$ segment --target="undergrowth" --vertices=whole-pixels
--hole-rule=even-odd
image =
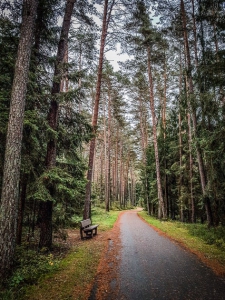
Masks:
[[[83,242],[79,245],[75,245],[70,250],[69,254],[61,253],[61,255],[54,256],[54,254],[46,251],[46,249],[42,249],[42,251],[32,250],[26,245],[17,248],[16,252],[14,269],[11,277],[7,279],[2,289],[0,289],[0,300],[37,299],[60,299],[64,300],[71,296],[74,292],[75,285],[77,291],[82,285],[84,290],[87,287],[83,286],[83,278],[84,274],[93,279],[104,244],[105,243],[94,238],[89,241],[88,240]],[[106,231],[112,228],[117,218],[120,211],[114,211],[106,212],[102,208],[95,207],[92,211],[92,222],[99,225],[99,231]],[[51,281],[51,292],[52,296],[49,296],[50,287],[48,285]]]
[[[10,300],[17,299],[23,292],[25,287],[36,282],[42,276],[46,274],[50,274],[58,270],[60,261],[59,258],[55,259],[52,253],[45,254],[29,249],[25,246],[21,246],[17,248],[16,252],[14,270],[11,276],[6,280],[5,284],[5,288],[0,293],[0,300]]]
[[[26,292],[24,296],[21,300],[38,300],[42,299],[55,300],[55,299],[60,300],[71,299],[84,300],[88,298],[90,287],[94,279],[96,272],[99,260],[104,247],[104,241],[99,241],[95,240],[88,240],[83,243],[77,247],[73,248],[69,254],[60,262],[60,267],[58,271],[48,275],[41,278],[36,285],[33,285],[26,289]]]
[[[214,245],[220,249],[224,251],[225,251],[225,228],[221,226],[209,228],[205,225],[199,224],[186,224],[185,226],[191,235],[198,237],[204,241],[209,245]]]

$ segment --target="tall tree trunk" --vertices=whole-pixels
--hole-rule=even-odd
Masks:
[[[68,92],[69,86],[68,71],[68,67],[67,65],[62,75],[61,83],[60,88],[60,92]],[[67,43],[65,52],[64,57],[63,63],[68,64],[68,43]],[[69,104],[68,102],[67,106]]]
[[[108,157],[107,142],[107,133],[106,116],[106,97],[104,97],[104,115],[103,119],[104,131],[104,161],[105,167],[104,165],[105,175],[105,195],[104,193],[105,199],[105,208],[107,212],[109,208],[108,206],[109,202],[108,197]]]
[[[136,182],[135,182],[134,165],[132,165],[131,172],[131,195],[132,205],[135,206],[136,206],[136,197],[135,188]]]
[[[115,200],[118,201],[119,199],[119,185],[118,174],[119,170],[118,161],[119,149],[118,151],[119,145],[119,128],[117,124],[116,137],[116,142],[115,159]]]
[[[107,152],[107,182],[108,188],[107,186],[106,205],[106,211],[109,211],[110,209],[111,188],[111,182],[110,178],[111,174],[111,168],[110,170],[111,164],[111,89],[110,84],[109,82],[108,93],[108,132],[107,147],[108,145]]]
[[[100,203],[102,203],[104,200],[104,195],[103,184],[104,186],[103,177],[104,177],[103,174],[103,165],[104,163],[102,158],[104,157],[104,153],[103,155],[104,150],[102,146],[100,149],[99,167],[98,181],[97,182],[99,186],[99,192],[100,196],[99,194]]]
[[[162,115],[163,131],[164,157],[164,164],[165,170],[167,169],[167,165],[166,148],[166,115],[167,97],[167,70],[166,57],[166,53],[164,53],[164,76],[163,74],[164,79],[163,98],[163,103],[162,107],[163,107],[162,111],[163,111]],[[168,189],[168,179],[167,174],[165,171],[164,184],[165,205],[165,209],[167,212],[167,217],[169,214],[169,208]]]
[[[52,89],[51,93],[52,95],[52,99],[51,101],[47,119],[48,123],[52,130],[57,131],[58,122],[58,118],[59,104],[56,96],[60,93],[61,83],[61,79],[58,78],[62,72],[62,67],[67,49],[68,37],[72,15],[73,10],[76,0],[67,0],[66,4],[65,11],[58,48],[55,66],[54,76]],[[39,216],[38,216],[40,231],[39,247],[45,247],[50,248],[52,245],[52,215],[53,205],[52,201],[46,200],[48,201],[40,202],[39,209]],[[47,169],[55,168],[56,162],[56,150],[57,142],[55,138],[51,138],[47,144],[46,165]],[[52,191],[49,192],[52,193]]]
[[[213,219],[210,201],[206,194],[206,175],[205,173],[203,160],[201,150],[198,144],[197,144],[196,148],[197,152],[197,156],[199,169],[202,191],[205,203],[205,207],[207,218],[208,226],[212,226],[213,224]],[[191,70],[191,62],[189,46],[187,31],[186,14],[185,9],[184,2],[185,1],[181,0],[181,9],[183,28],[184,39],[185,51],[187,62],[187,68],[188,66],[187,74],[189,89],[189,98],[193,97],[194,93],[193,83],[192,79]],[[195,135],[197,135],[197,119],[195,109],[191,104],[192,114],[193,127]]]
[[[182,166],[183,165],[182,160],[183,152],[182,133],[182,122],[181,105],[181,101],[182,83],[182,74],[181,65],[180,63],[180,68],[179,91],[180,95],[179,102],[179,113],[178,117],[179,131],[179,177],[178,194],[180,206],[180,218],[182,221],[183,215],[183,204],[181,198],[182,200],[182,187],[183,183]],[[176,218],[175,217],[175,210],[173,209],[172,215],[172,219]]]
[[[23,0],[23,11],[22,24],[19,43],[13,84],[12,89],[10,110],[5,152],[5,161],[3,173],[2,193],[1,197],[0,216],[0,278],[4,279],[4,275],[10,270],[13,260],[16,242],[17,219],[18,209],[18,201],[19,183],[21,159],[21,152],[22,136],[26,94],[29,68],[31,49],[32,45],[34,24],[36,15],[37,4],[37,0]]]
[[[188,125],[188,139],[189,157],[189,177],[190,191],[191,209],[192,219],[192,223],[194,223],[195,215],[195,205],[193,191],[193,165],[192,148],[192,129],[191,120],[191,116],[189,112],[191,110],[190,105],[190,101],[188,101],[188,111],[187,115]]]
[[[87,178],[87,183],[86,188],[84,208],[83,215],[83,219],[85,219],[90,218],[91,214],[91,187],[93,171],[94,157],[95,147],[96,137],[95,139],[96,134],[98,118],[99,105],[101,90],[102,73],[104,56],[104,51],[106,38],[107,34],[108,26],[110,19],[113,6],[115,1],[113,1],[108,12],[108,0],[105,0],[104,5],[103,21],[102,26],[102,30],[100,46],[100,54],[99,59],[97,79],[96,92],[93,115],[92,119],[92,123],[94,138],[90,141],[89,160]]]
[[[146,153],[148,144],[148,136],[146,126],[147,128],[145,113],[145,109],[141,93],[138,98],[139,106],[139,112],[141,140],[142,158],[142,162],[143,166],[145,166],[144,170],[145,174],[144,181],[145,185],[144,186],[144,196],[146,200],[147,208],[149,216],[151,212],[150,206],[151,208],[151,205],[149,197],[148,182],[146,165],[147,165]]]
[[[159,155],[157,137],[156,114],[155,116],[154,94],[153,83],[153,82],[151,66],[151,57],[150,48],[149,45],[147,49],[148,59],[148,71],[150,94],[150,104],[152,119],[153,139],[155,155],[156,170],[157,180],[158,197],[159,201],[158,206],[158,216],[161,220],[162,216],[163,218],[167,218],[166,206],[165,205],[163,198],[162,192],[161,177],[160,172]]]
[[[123,179],[124,181],[123,174],[123,143],[121,139],[120,141],[120,162],[119,179],[119,192],[120,206],[122,209],[123,205]]]

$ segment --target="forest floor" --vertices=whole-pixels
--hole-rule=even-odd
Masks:
[[[111,291],[122,291],[119,289],[122,274],[120,270],[122,254],[120,250],[130,248],[130,245],[124,245],[121,239],[121,221],[126,213],[126,211],[120,213],[118,218],[114,225],[113,229],[109,230],[101,230],[101,226],[99,226],[98,235],[91,239],[81,241],[79,230],[68,230],[68,237],[65,243],[68,253],[61,263],[58,271],[53,274],[43,277],[37,284],[32,286],[26,290],[26,295],[20,299],[27,300],[33,300],[52,299],[65,300],[69,299],[78,300],[84,300],[119,299]],[[192,249],[185,246],[183,242],[178,240],[182,248],[189,249],[190,252],[194,252],[197,257],[204,261],[204,255],[199,251],[192,251]],[[210,267],[216,264],[216,270],[219,265],[220,275],[225,273],[225,265],[219,263],[214,260]],[[158,236],[170,236],[168,234],[155,227],[153,232],[158,231]],[[137,257],[138,250],[134,253],[130,253],[128,256]],[[137,294],[137,298],[142,299]],[[129,272],[133,273],[131,269]]]
[[[110,213],[114,215],[112,217],[102,213],[100,220],[98,215],[93,223],[100,223],[97,235],[90,239],[81,240],[79,229],[73,229],[67,230],[68,237],[65,242],[56,239],[57,243],[61,243],[60,247],[57,247],[53,254],[57,256],[61,252],[57,249],[63,249],[63,254],[65,257],[61,262],[59,266],[59,270],[40,279],[37,284],[31,286],[26,288],[26,292],[21,294],[22,296],[15,299],[28,300],[56,300],[65,300],[69,299],[78,300],[85,300],[89,299],[92,290],[96,282],[96,278],[100,279],[100,274],[106,275],[109,271],[106,263],[104,264],[104,258],[107,253],[110,241],[119,236],[119,218],[116,217],[124,213],[117,211]],[[113,229],[108,229],[113,226]],[[102,218],[105,220],[101,222]]]
[[[67,246],[67,252],[65,257],[60,264],[59,270],[40,279],[37,284],[27,288],[26,293],[21,299],[25,300],[47,300],[45,299],[54,300],[65,300],[69,299],[82,300],[87,300],[91,291],[101,256],[108,242],[108,231],[99,231],[98,235],[91,239],[81,241],[79,230],[68,230],[68,237],[66,242]]]

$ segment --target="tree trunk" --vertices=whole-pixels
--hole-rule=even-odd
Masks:
[[[191,210],[191,217],[192,223],[194,223],[195,217],[195,204],[193,192],[193,158],[192,151],[193,153],[192,146],[192,129],[191,116],[190,111],[191,113],[191,107],[189,98],[189,94],[187,88],[186,88],[187,103],[188,112],[187,113],[188,134],[188,141],[189,159],[189,177],[190,199],[190,203],[188,203],[189,207],[189,210]],[[189,85],[188,84],[188,80],[187,76],[185,77],[186,81],[186,87]]]
[[[110,85],[109,83],[108,92],[108,140],[107,147],[108,145],[107,158],[107,182],[108,188],[107,186],[107,191],[106,200],[107,198],[106,205],[106,211],[108,211],[109,213],[110,207],[111,189],[111,169],[110,170],[111,164],[111,126],[111,90]]]
[[[142,97],[140,94],[138,98],[139,104],[139,109],[140,117],[139,115],[140,123],[141,140],[142,158],[142,163],[144,167],[145,165],[144,171],[145,169],[144,188],[144,196],[146,200],[147,208],[149,216],[151,213],[151,205],[149,197],[148,181],[146,168],[147,162],[146,156],[146,152],[148,144],[148,139],[146,119],[145,113],[145,109]]]
[[[30,58],[33,36],[34,21],[36,16],[37,2],[36,0],[23,0],[23,11],[22,24],[15,69],[14,79],[12,89],[10,110],[5,152],[5,161],[3,173],[2,193],[1,197],[0,218],[0,277],[3,278],[6,273],[10,270],[13,260],[16,241],[17,220],[18,208],[19,176],[20,178],[21,151],[22,137],[24,114],[25,104]]]
[[[104,158],[103,149],[104,151],[103,146],[100,153],[100,201],[101,203],[104,202],[104,192],[103,185],[104,187],[103,177],[104,179],[103,174],[103,166],[104,168],[103,159],[102,160],[103,156]]]
[[[118,174],[119,170],[118,161],[119,150],[118,152],[119,144],[119,129],[117,125],[116,138],[116,142],[115,159],[115,198],[117,202],[119,199],[119,187]]]
[[[201,180],[201,184],[203,196],[205,199],[205,207],[207,218],[208,226],[212,226],[213,224],[213,218],[212,214],[210,201],[206,195],[206,177],[205,173],[203,160],[201,150],[198,144],[198,142],[196,146],[200,178]],[[183,26],[184,41],[186,58],[187,58],[187,74],[189,89],[189,97],[193,96],[194,92],[192,77],[191,72],[191,62],[189,46],[188,38],[187,33],[186,14],[183,0],[181,0],[181,10]],[[197,119],[195,109],[191,104],[192,113],[193,127],[195,135],[196,137],[197,133]]]
[[[167,214],[165,205],[162,194],[161,176],[160,173],[159,154],[158,150],[157,133],[156,119],[154,101],[154,96],[153,83],[151,65],[151,60],[150,47],[147,48],[148,60],[148,73],[150,89],[150,104],[152,119],[153,139],[155,155],[156,170],[157,180],[158,197],[159,201],[158,208],[158,216],[161,220],[162,216],[163,218],[167,218]]]
[[[166,56],[166,52],[164,55],[164,79],[163,98],[163,103],[162,107],[163,107],[162,111],[162,115],[163,133],[163,137],[164,155],[164,166],[165,170],[167,169],[167,165],[166,148],[166,115],[167,97],[167,71]],[[169,214],[169,208],[168,189],[168,179],[167,174],[165,171],[164,180],[164,189],[165,209],[167,213],[167,217]]]
[[[182,135],[182,130],[181,126],[182,122],[181,116],[181,112],[179,111],[178,121],[179,127],[179,169],[180,167],[179,174],[179,181],[178,190],[178,194],[180,205],[180,218],[182,218],[183,214],[183,205],[180,199],[182,198],[182,194],[181,196],[182,190],[183,181],[182,168],[182,160],[183,152]],[[172,219],[175,218],[175,213],[174,208],[172,214]]]
[[[100,54],[99,59],[97,79],[96,92],[93,115],[92,119],[92,123],[94,138],[90,141],[89,159],[86,188],[84,208],[83,215],[83,219],[86,219],[91,217],[91,188],[93,169],[94,157],[96,138],[95,139],[96,134],[98,118],[99,105],[101,90],[102,73],[104,56],[104,51],[106,38],[107,34],[108,26],[111,15],[112,9],[114,4],[114,0],[112,3],[108,13],[108,0],[105,0],[104,5],[103,21],[102,26],[102,30],[100,46]]]
[[[39,247],[41,248],[45,247],[47,248],[51,248],[52,242],[52,214],[53,202],[51,201],[41,201],[39,205],[38,220],[38,225],[40,226],[40,230]]]
[[[61,83],[61,79],[58,78],[62,72],[62,64],[64,60],[67,49],[68,37],[72,15],[73,10],[76,0],[67,0],[66,4],[65,11],[58,48],[55,66],[54,76],[52,89],[51,93],[52,95],[52,99],[47,119],[48,123],[52,130],[57,131],[58,122],[58,118],[59,104],[56,96],[60,93]],[[40,202],[39,209],[39,221],[40,233],[39,248],[44,247],[51,248],[52,244],[52,215],[53,203],[48,200],[45,202]],[[46,165],[48,170],[56,166],[56,150],[57,142],[55,138],[51,138],[47,144]]]
[[[195,204],[193,192],[193,165],[192,148],[192,134],[191,117],[189,111],[187,115],[188,125],[188,139],[189,157],[189,175],[190,191],[191,205],[192,223],[194,223],[195,217]],[[188,102],[188,108],[190,112],[190,105]]]
[[[123,175],[123,143],[121,139],[120,141],[120,167],[119,174],[120,172],[119,179],[119,192],[120,206],[122,209],[123,205],[123,178],[124,180]]]
[[[104,159],[105,167],[104,165],[105,175],[105,209],[107,211],[109,211],[109,207],[108,190],[108,160],[107,139],[107,133],[106,116],[106,97],[104,97],[104,106],[103,104],[104,110],[103,124],[104,126]]]

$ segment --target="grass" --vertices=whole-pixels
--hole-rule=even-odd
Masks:
[[[104,248],[104,241],[97,241],[89,240],[82,244],[78,247],[72,250],[70,254],[64,259],[61,262],[59,271],[54,274],[45,277],[39,280],[38,284],[34,285],[26,290],[26,294],[22,299],[38,300],[51,299],[49,300],[59,299],[57,300],[75,299],[80,300],[87,299],[93,281],[95,276],[99,260],[101,256],[101,253]]]
[[[92,222],[95,224],[99,224],[99,235],[90,240],[80,241],[75,245],[72,248],[65,258],[56,260],[50,255],[47,256],[43,263],[37,262],[38,258],[27,260],[26,256],[26,252],[19,254],[23,255],[22,260],[30,261],[30,264],[22,265],[21,270],[17,269],[10,281],[13,277],[13,286],[8,285],[5,291],[0,292],[0,300],[40,300],[44,299],[53,300],[65,300],[70,299],[83,300],[88,299],[89,293],[93,283],[101,256],[107,242],[106,236],[104,238],[104,233],[111,229],[116,221],[120,211],[114,211],[106,212],[102,209],[96,207],[92,211]],[[36,273],[39,274],[38,278],[33,276],[34,271],[29,270],[36,270]],[[24,274],[26,274],[26,282],[22,281]],[[46,274],[39,275],[44,268]],[[39,266],[43,269],[38,270]],[[102,231],[102,237],[100,236]],[[30,272],[30,278],[28,275]]]
[[[206,225],[200,224],[188,224],[175,221],[161,221],[155,218],[148,215],[146,211],[139,212],[139,214],[144,220],[167,235],[169,237],[178,242],[195,254],[217,273],[219,275],[225,275],[225,228],[221,227],[208,229]]]
[[[113,211],[107,212],[100,208],[96,207],[92,209],[92,216],[91,216],[93,225],[94,224],[100,224],[100,229],[101,231],[105,231],[111,229],[113,226],[118,217],[118,216],[121,211],[115,210],[117,211]]]

